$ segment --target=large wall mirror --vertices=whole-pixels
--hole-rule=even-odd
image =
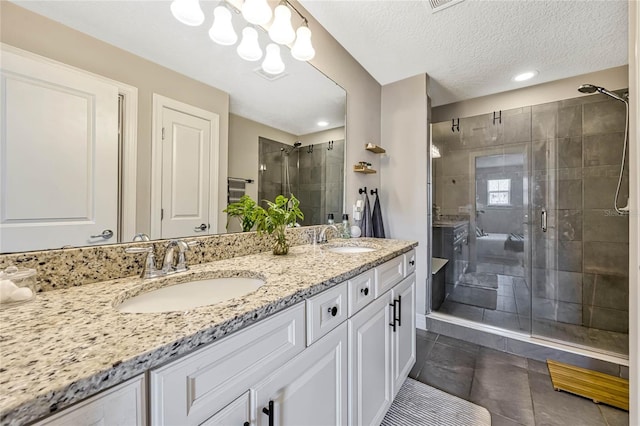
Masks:
[[[104,87],[81,75],[54,74],[17,56],[10,61],[3,50],[2,79],[3,127],[0,181],[3,204],[0,215],[0,253],[129,242],[139,233],[155,239],[241,231],[240,226],[223,213],[226,205],[244,193],[257,200],[292,193],[300,199],[306,225],[325,223],[328,213],[342,214],[344,198],[346,91],[307,62],[295,61],[286,45],[281,48],[285,71],[275,77],[261,71],[261,61],[249,62],[239,58],[235,46],[218,46],[208,36],[217,2],[201,1],[206,20],[200,27],[188,27],[175,20],[170,11],[170,1],[25,1],[3,2],[3,47],[22,49],[137,90],[136,142],[134,169],[136,197],[126,200],[127,150],[117,146],[127,128],[127,91]],[[246,23],[240,14],[232,13],[234,28],[240,38]],[[98,146],[100,136],[117,148],[102,152]],[[260,47],[264,50],[269,36],[258,29]],[[108,44],[84,39],[76,42],[77,31]],[[97,176],[115,175],[111,183],[97,182]],[[75,235],[68,225],[77,223],[85,226]],[[124,214],[127,203],[135,210],[134,216]],[[102,224],[100,216],[109,216],[112,222]],[[42,16],[56,22],[42,22]]]

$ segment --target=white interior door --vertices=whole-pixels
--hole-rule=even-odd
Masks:
[[[61,247],[67,245],[91,245],[117,241],[118,123],[118,88],[87,74],[59,66],[50,61],[24,56],[2,49],[0,99],[0,252],[10,252]]]
[[[210,163],[212,122],[206,119],[168,107],[162,107],[162,189],[161,238],[170,238],[208,234],[210,225],[209,212],[211,177]]]

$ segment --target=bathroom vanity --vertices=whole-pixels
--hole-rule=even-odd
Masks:
[[[263,285],[248,295],[188,311],[136,314],[119,312],[116,308],[126,295],[137,294],[145,288],[157,288],[162,279],[125,278],[37,294],[36,300],[19,308],[0,312],[2,324],[11,324],[0,344],[2,362],[1,424],[95,424],[213,425],[218,424],[259,425],[298,425],[311,418],[318,424],[379,424],[415,361],[415,242],[363,239],[338,243],[293,246],[288,256],[260,253],[192,266],[189,271],[173,276],[180,281],[250,274],[265,281]],[[339,244],[374,248],[369,252],[334,252],[328,249]]]

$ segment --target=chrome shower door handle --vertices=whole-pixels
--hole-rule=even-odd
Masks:
[[[542,209],[541,214],[541,228],[543,232],[547,232],[547,213],[545,209]]]
[[[112,238],[114,234],[112,230],[108,229],[102,231],[102,233],[98,235],[92,235],[89,237],[94,238],[102,238],[106,240]]]

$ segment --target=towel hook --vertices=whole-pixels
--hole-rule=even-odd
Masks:
[[[358,194],[364,194],[362,193],[366,194],[367,190],[367,187],[363,187],[365,188],[359,188],[358,192],[360,193]]]
[[[378,194],[378,188],[374,189],[372,189],[370,190],[370,194],[373,195]]]

